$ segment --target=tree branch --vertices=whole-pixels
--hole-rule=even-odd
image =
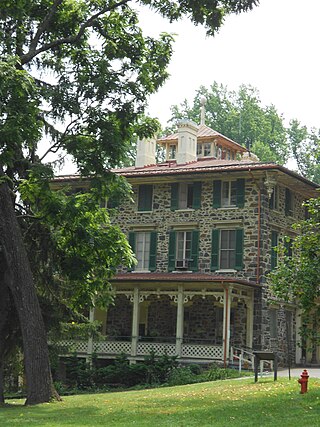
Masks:
[[[80,39],[84,33],[87,28],[93,26],[95,20],[107,12],[113,11],[120,6],[124,5],[128,3],[133,0],[122,0],[112,6],[107,6],[103,8],[98,12],[92,16],[80,26],[79,32],[75,35],[56,40],[52,42],[44,44],[40,48],[36,49],[36,45],[34,42],[32,48],[30,44],[29,52],[21,56],[21,66],[29,62],[36,56],[40,53],[59,46],[65,44],[69,44],[74,43]],[[58,4],[58,0],[56,0],[56,1]],[[43,22],[47,19],[45,18]],[[42,25],[39,27],[39,30]],[[38,29],[37,35],[39,31]],[[40,38],[41,32],[39,36]]]
[[[64,137],[65,137],[71,126],[79,120],[79,117],[77,117],[77,118],[73,120],[68,124],[63,133],[62,133],[55,129],[55,131],[59,133],[61,135],[60,139],[53,144],[42,156],[39,160],[41,163],[45,157],[51,152],[56,153],[60,147],[60,145],[62,142]]]
[[[55,0],[52,6],[49,10],[43,21],[40,24],[36,33],[33,39],[32,40],[31,39],[29,52],[32,51],[36,51],[36,48],[41,36],[47,28],[49,25],[58,7],[62,2],[64,0]]]

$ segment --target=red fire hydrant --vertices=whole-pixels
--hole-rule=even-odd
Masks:
[[[301,384],[301,389],[300,393],[303,394],[307,392],[308,382],[309,375],[307,370],[305,369],[304,369],[301,375],[301,377],[298,381],[299,384]]]

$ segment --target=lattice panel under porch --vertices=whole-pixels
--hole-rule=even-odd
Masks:
[[[150,352],[154,351],[156,355],[162,355],[166,354],[170,356],[172,356],[176,355],[176,349],[175,344],[153,343],[138,343],[137,352],[138,355],[146,355],[150,354]]]
[[[115,341],[107,341],[105,342],[100,342],[94,343],[94,346],[93,350],[95,353],[104,354],[119,354],[123,353],[127,354],[131,353],[131,342]]]
[[[182,352],[181,357],[200,358],[204,358],[221,360],[222,358],[222,347],[220,346],[213,346],[197,345],[183,344],[182,347]]]

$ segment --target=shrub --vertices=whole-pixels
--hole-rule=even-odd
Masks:
[[[151,351],[149,356],[146,356],[144,363],[147,368],[147,375],[146,382],[149,384],[161,384],[166,383],[168,379],[170,374],[178,365],[177,356],[168,356],[167,354],[159,356],[156,356],[155,352]]]
[[[174,369],[170,372],[167,384],[171,386],[190,384],[204,381],[207,379],[204,377],[194,373],[192,367],[191,369],[191,365],[186,367],[181,367]],[[200,371],[199,369],[198,372]]]
[[[206,376],[208,381],[212,381],[221,380],[229,378],[235,378],[239,376],[239,375],[238,371],[231,369],[225,368],[221,368],[217,366],[213,366],[207,373]]]

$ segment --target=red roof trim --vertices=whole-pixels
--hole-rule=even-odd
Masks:
[[[208,274],[200,273],[139,273],[134,272],[132,273],[122,273],[117,275],[109,281],[114,282],[138,282],[136,281],[145,282],[154,281],[169,282],[195,282],[193,281],[202,282],[223,282],[236,283],[254,287],[258,286],[256,283],[243,279],[236,278],[232,277],[220,276],[216,276]]]

